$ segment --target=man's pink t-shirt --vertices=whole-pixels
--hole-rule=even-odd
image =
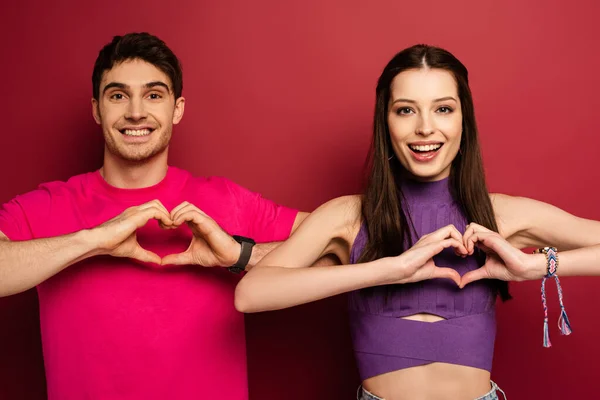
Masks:
[[[234,309],[234,289],[240,277],[223,268],[206,268],[198,266],[164,267],[137,262],[130,259],[97,256],[72,265],[38,286],[43,350],[49,400],[117,399],[247,399],[246,352],[243,315]],[[190,202],[208,214],[228,233],[251,237],[258,242],[281,241],[289,236],[297,211],[280,206],[223,178],[197,178],[180,169],[169,167],[167,176],[156,186],[140,189],[118,189],[107,184],[98,171],[76,176],[67,181],[43,184],[36,190],[17,197],[0,208],[0,229],[10,240],[17,241],[58,236],[97,226],[127,209],[158,198],[169,211],[184,201]],[[176,230],[162,230],[154,219],[137,232],[139,244],[161,256],[187,250],[192,233],[186,225]]]

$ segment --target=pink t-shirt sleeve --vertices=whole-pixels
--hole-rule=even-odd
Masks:
[[[290,235],[298,211],[287,207],[282,206],[270,200],[263,197],[258,193],[253,192],[229,180],[225,179],[225,183],[232,196],[236,199],[238,212],[241,214],[238,218],[247,221],[250,236],[257,242],[263,242],[281,241],[287,239]]]
[[[42,189],[38,189],[19,196],[0,206],[0,231],[4,233],[11,241],[17,241],[30,240],[35,238],[32,228],[32,223],[38,218],[47,218],[51,202],[49,192]]]

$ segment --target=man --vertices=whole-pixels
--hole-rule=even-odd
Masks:
[[[70,178],[67,182],[50,182],[1,206],[0,211],[0,296],[12,295],[37,286],[40,304],[41,329],[49,399],[247,399],[247,382],[243,315],[234,310],[233,293],[240,271],[251,266],[277,244],[271,243],[253,245],[251,238],[261,243],[285,240],[306,215],[275,204],[223,178],[198,178],[167,164],[168,148],[173,126],[183,118],[185,101],[182,95],[182,73],[178,59],[160,39],[145,33],[134,33],[116,37],[100,51],[93,72],[93,115],[105,138],[104,164],[100,170]]]

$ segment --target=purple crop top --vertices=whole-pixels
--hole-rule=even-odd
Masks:
[[[362,380],[388,372],[435,362],[441,362],[474,367],[491,371],[496,328],[495,321],[495,293],[489,281],[484,280],[471,283],[461,290],[450,280],[436,279],[416,283],[378,287],[366,290],[355,291],[349,294],[349,313],[352,339],[359,372]],[[447,179],[439,181],[426,183],[410,181],[403,184],[403,193],[418,237],[413,239],[413,244],[420,236],[434,231],[449,224],[454,224],[460,232],[464,232],[467,222],[459,206],[451,197]],[[436,265],[454,268],[462,275],[471,270],[478,268],[479,264],[474,256],[463,258],[456,256],[451,247],[434,257]],[[361,255],[367,240],[367,230],[363,224],[352,246],[350,262],[355,263]],[[446,319],[432,323],[400,319],[418,313],[434,314]]]

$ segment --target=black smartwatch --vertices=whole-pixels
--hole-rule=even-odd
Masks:
[[[250,238],[236,235],[232,236],[234,240],[241,244],[241,249],[239,258],[237,262],[233,265],[227,268],[229,271],[234,273],[239,274],[244,271],[250,260],[252,253],[252,247],[256,244],[254,240]]]

